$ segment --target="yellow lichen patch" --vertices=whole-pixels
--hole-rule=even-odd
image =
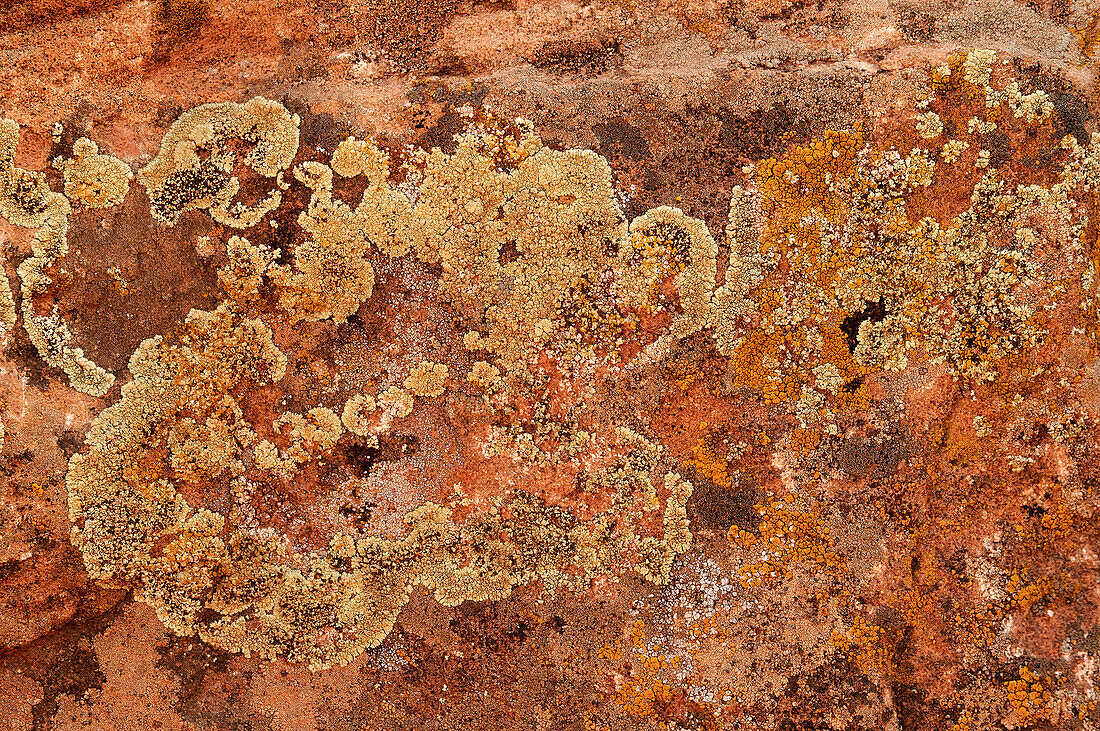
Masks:
[[[216,477],[229,466],[235,455],[229,425],[213,417],[209,417],[201,424],[190,418],[185,418],[176,424],[168,440],[171,467],[182,479],[196,482]]]
[[[126,163],[110,155],[100,154],[96,143],[86,138],[80,138],[73,145],[73,157],[69,159],[56,159],[53,165],[63,173],[65,195],[72,203],[94,208],[105,208],[121,204],[128,192],[133,173]]]
[[[280,249],[270,250],[254,246],[245,237],[231,236],[226,243],[226,253],[229,260],[228,264],[218,269],[218,277],[219,283],[230,298],[244,304],[252,302],[259,297],[259,289],[269,266],[280,253]]]
[[[240,228],[253,225],[267,212],[277,207],[281,201],[281,191],[273,190],[256,206],[249,208],[240,203],[231,206],[231,201],[240,188],[240,180],[233,172],[239,156],[229,144],[230,140],[237,139],[251,146],[240,161],[262,177],[273,178],[288,167],[297,153],[299,138],[299,119],[278,103],[257,97],[244,104],[225,102],[201,105],[184,113],[174,122],[164,138],[157,156],[137,173],[139,180],[148,189],[153,216],[167,223],[174,223],[183,211],[194,209],[209,209],[213,218],[221,223]]]
[[[365,176],[371,181],[377,183],[384,182],[389,174],[389,156],[370,141],[359,140],[354,137],[349,137],[338,145],[331,158],[331,166],[334,172],[343,177]]]
[[[921,136],[926,139],[933,139],[940,136],[944,129],[943,122],[935,112],[926,112],[916,116],[916,127]]]
[[[330,318],[342,323],[372,294],[375,275],[368,257],[371,251],[370,231],[363,224],[365,218],[331,196],[332,170],[323,164],[311,162],[302,164],[295,171],[295,177],[313,190],[308,210],[299,215],[299,224],[313,239],[294,247],[294,266],[278,265],[270,268],[268,275],[278,289],[281,304],[298,319],[317,320]]]
[[[476,361],[473,365],[467,377],[468,381],[485,391],[490,392],[498,389],[502,386],[501,379],[501,374],[498,368],[484,361]]]
[[[297,318],[308,320],[332,319],[337,322],[345,322],[372,293],[374,284],[374,270],[363,251],[350,251],[327,246],[327,239],[298,245],[294,251],[295,262],[293,267],[277,265],[269,269],[270,280],[279,288],[281,305]]]
[[[403,384],[406,389],[416,395],[424,397],[438,397],[445,391],[448,372],[448,367],[444,364],[423,361],[412,368],[408,376],[404,379]]]
[[[311,409],[304,415],[291,412],[286,412],[273,422],[273,430],[286,433],[290,440],[296,444],[307,443],[325,449],[330,449],[337,441],[343,430],[341,420],[329,409],[322,407],[316,407]]]
[[[361,436],[368,436],[367,425],[368,415],[378,408],[377,404],[373,396],[364,394],[357,394],[346,401],[341,416],[341,422],[348,431]]]
[[[755,224],[758,196],[754,196],[740,186],[735,186],[731,194],[727,225],[725,231],[729,257],[723,284],[715,290],[712,299],[710,324],[718,352],[724,355],[731,355],[741,343],[740,337],[744,320],[757,314],[755,301],[746,296],[749,291],[759,286],[763,273],[760,267],[760,244]]]
[[[564,514],[521,492],[500,497],[494,509],[461,527],[450,520],[451,508],[428,503],[406,515],[410,534],[400,541],[342,533],[332,537],[328,556],[306,572],[272,560],[279,547],[267,532],[233,528],[227,541],[219,537],[226,518],[206,510],[192,511],[165,476],[151,472],[154,490],[127,488],[122,474],[150,448],[125,428],[136,419],[155,435],[183,405],[194,411],[193,392],[216,388],[224,392],[242,379],[279,377],[280,367],[263,346],[250,349],[258,359],[223,379],[202,366],[214,351],[145,342],[131,365],[138,378],[126,386],[123,401],[104,412],[89,436],[93,451],[73,458],[69,478],[73,515],[79,526],[74,537],[94,575],[140,579],[140,598],[155,605],[163,621],[180,632],[197,629],[205,640],[235,650],[308,661],[314,669],[344,662],[385,637],[414,585],[426,586],[444,605],[506,597],[516,585],[540,579],[549,585],[582,586],[593,576],[613,570],[641,537],[643,546],[637,570],[645,575],[666,574],[672,559],[690,545],[685,505],[691,486],[672,473],[662,480],[667,494],[662,541],[632,531],[610,545],[601,540],[622,511],[639,499],[634,490],[645,483],[645,473],[606,474],[606,487],[619,491],[618,507],[583,523],[567,520]],[[297,444],[327,448],[336,442],[341,427],[333,412],[315,407],[305,416],[286,413],[276,423]],[[242,323],[223,310],[219,315],[230,327],[222,346],[235,350],[244,344]],[[184,445],[195,440],[195,422],[184,419],[173,431]],[[134,521],[128,531],[112,530],[110,516],[121,510]],[[337,640],[323,640],[317,633],[336,624]],[[152,549],[162,535],[172,538],[158,555]],[[198,617],[205,605],[218,613],[213,621]],[[189,471],[187,455],[173,461]],[[462,539],[465,534],[481,536],[473,545]],[[193,328],[207,324],[197,317],[191,324]],[[239,446],[232,451],[248,459]],[[230,425],[235,433],[247,427]]]
[[[392,386],[387,389],[378,395],[377,400],[378,407],[391,417],[400,419],[405,417],[412,413],[413,407],[413,396],[403,389],[396,386]]]
[[[495,352],[506,370],[525,369],[527,361],[562,325],[560,307],[569,290],[584,286],[588,276],[607,269],[627,227],[613,195],[610,170],[603,158],[585,150],[554,151],[543,147],[527,122],[518,122],[516,135],[473,133],[457,138],[457,148],[450,156],[435,148],[424,161],[409,230],[415,250],[426,261],[439,262],[443,270],[440,286],[449,296],[477,306],[484,314],[487,332],[478,340],[478,348]],[[502,156],[514,161],[514,169],[502,173],[497,167]]]
[[[103,396],[114,382],[114,377],[87,358],[82,349],[70,345],[72,334],[56,309],[47,316],[36,312],[35,298],[46,293],[54,282],[47,271],[68,252],[68,217],[71,212],[70,204],[63,195],[51,191],[43,174],[25,171],[14,166],[15,148],[19,139],[19,126],[11,120],[0,118],[0,214],[16,225],[37,229],[32,242],[32,256],[21,262],[17,270],[21,283],[22,311],[24,328],[39,354],[48,365],[62,369],[75,389],[96,396]],[[6,302],[0,301],[0,307],[4,307],[3,323],[14,325],[14,313],[6,309]],[[0,291],[0,300],[10,299],[10,288],[6,299]]]
[[[289,443],[285,450],[280,450],[272,441],[265,439],[255,443],[254,454],[255,462],[260,469],[272,472],[284,479],[290,479],[302,465],[319,455],[327,454],[336,443],[343,432],[344,428],[341,418],[325,407],[314,407],[305,416],[292,412],[285,412],[272,422],[271,429],[273,433],[282,435]]]
[[[730,264],[717,291],[717,245],[702,223],[673,208],[655,209],[626,224],[604,159],[590,152],[547,150],[525,121],[504,128],[473,124],[456,137],[454,151],[408,151],[394,161],[371,141],[347,140],[328,161],[298,164],[293,177],[311,191],[306,211],[279,210],[278,225],[297,224],[280,253],[232,236],[218,277],[226,298],[213,312],[192,311],[176,338],[146,340],[134,355],[121,400],[100,415],[68,474],[74,535],[92,575],[130,583],[176,632],[195,633],[221,648],[306,661],[316,668],[346,661],[385,638],[416,586],[445,604],[501,599],[523,584],[582,592],[631,574],[669,586],[693,541],[685,507],[694,487],[668,467],[662,446],[623,424],[646,416],[608,398],[622,358],[634,372],[669,357],[677,339],[712,326],[719,354],[729,358],[728,381],[717,382],[714,358],[692,373],[675,364],[663,372],[695,394],[753,388],[765,403],[790,405],[790,434],[756,423],[754,461],[781,469],[789,451],[807,456],[839,425],[821,423],[868,408],[876,371],[907,369],[907,353],[918,347],[962,378],[988,379],[1046,337],[1039,281],[1072,259],[1038,251],[1082,241],[1081,214],[1064,210],[1088,186],[1097,151],[1066,141],[1059,153],[1071,165],[1057,183],[1023,187],[996,153],[984,156],[987,167],[941,166],[943,148],[889,149],[856,132],[832,132],[757,167],[754,190],[735,189],[726,230]],[[832,616],[838,601],[823,586],[847,575],[822,511],[797,499],[758,504],[759,526],[730,532],[724,585],[759,598],[790,588],[800,568],[824,607],[813,652],[825,656],[832,633],[860,668],[889,671],[889,638],[882,627]],[[175,160],[155,196],[165,219],[205,204],[227,216],[239,143],[254,144],[224,107],[207,131],[190,116],[160,153]],[[927,108],[958,137],[981,147],[993,124],[1044,125],[1044,100],[1008,86],[974,102],[1003,107],[995,120],[978,109]],[[652,675],[621,700],[652,712],[668,700],[678,655],[632,634],[637,665]],[[389,525],[325,522],[343,506],[333,494],[379,488],[407,499]],[[723,488],[734,484],[726,452],[704,437],[684,462]],[[357,342],[355,379],[314,357],[337,324]],[[1056,589],[1022,573],[997,613],[1033,611]],[[974,87],[1001,83],[978,56],[968,72],[961,61],[938,76]],[[476,410],[487,417],[458,439],[463,458],[431,440]],[[410,433],[420,440],[416,460],[365,471]],[[712,617],[675,620],[700,642],[735,632]],[[270,178],[293,160],[269,160],[260,134],[244,163]],[[220,519],[200,504],[206,484],[233,501]],[[412,484],[422,464],[459,464],[431,476],[433,493]],[[259,520],[253,497],[303,501],[299,512],[278,504]],[[915,590],[905,596],[906,617],[930,614],[928,599]],[[987,445],[966,437],[944,452],[967,460]],[[363,198],[349,205],[333,193],[335,175],[341,192],[366,182]],[[238,224],[281,202],[274,196],[257,209],[235,213]],[[352,464],[361,468],[347,483],[327,484]],[[169,178],[187,191],[171,200]],[[915,144],[946,143],[940,133]],[[465,485],[479,469],[488,479]]]
[[[4,333],[10,333],[17,323],[17,311],[11,286],[7,276],[5,274],[0,276],[0,326]]]
[[[623,333],[629,331],[634,323],[629,317],[624,317],[615,306],[608,286],[591,275],[585,275],[573,286],[563,293],[554,311],[554,317],[547,321],[556,332],[554,346],[561,348],[563,352],[578,358],[600,357],[597,353],[616,357],[615,348],[623,343]]]

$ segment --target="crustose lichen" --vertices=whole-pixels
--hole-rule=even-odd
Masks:
[[[693,487],[667,462],[661,445],[609,408],[585,381],[626,368],[639,371],[663,360],[677,340],[706,330],[732,366],[734,384],[788,409],[803,426],[827,429],[837,414],[857,410],[869,400],[864,378],[877,371],[904,368],[914,348],[943,361],[961,378],[996,380],[1011,359],[1049,336],[1043,308],[1065,301],[1043,286],[1051,267],[1068,262],[1080,272],[1080,304],[1092,320],[1094,266],[1076,248],[1086,225],[1067,202],[1093,180],[1100,137],[1085,148],[1070,138],[1056,142],[1064,168],[1054,183],[1014,178],[985,150],[987,126],[960,124],[933,94],[907,152],[874,145],[859,132],[834,132],[757,166],[753,183],[733,191],[725,237],[729,262],[719,282],[717,243],[702,222],[664,206],[627,221],[615,200],[609,164],[591,151],[548,149],[525,122],[475,125],[457,137],[455,150],[392,155],[366,140],[348,139],[325,162],[296,160],[299,120],[273,101],[204,105],[184,114],[169,131],[158,157],[138,174],[158,219],[172,225],[184,210],[199,209],[233,229],[218,278],[226,296],[212,312],[192,310],[176,337],[148,339],[134,352],[121,400],[100,413],[68,472],[73,538],[94,578],[129,581],[170,627],[233,650],[308,661],[313,668],[343,662],[383,640],[417,586],[446,604],[501,598],[525,583],[582,591],[594,580],[615,580],[629,571],[661,583],[692,540],[685,507]],[[963,56],[933,86],[944,93],[981,91],[982,109],[1001,109],[999,125],[1042,126],[1050,113],[1041,98],[995,82],[987,55]],[[7,215],[41,227],[41,257],[62,255],[67,200],[27,182],[8,164]],[[357,501],[368,488],[406,497],[399,524],[357,523],[340,512],[335,493]],[[939,168],[966,164],[977,171],[968,204],[944,216],[927,201]],[[269,247],[264,233],[292,185],[305,200],[294,234]],[[353,367],[334,375],[312,353],[334,327],[359,334],[362,348],[333,344]],[[84,374],[61,323],[40,351]],[[432,317],[461,347],[391,331]],[[274,493],[320,506],[297,523],[269,506]],[[453,417],[472,435],[461,456],[443,443]],[[661,323],[655,336],[623,348],[642,316]],[[566,504],[539,485],[567,481],[579,502]],[[262,186],[256,206],[232,202],[246,184]],[[350,179],[364,192],[349,204],[336,191]],[[493,477],[482,484],[461,469],[463,459]],[[367,476],[334,471],[351,454]],[[955,140],[934,133],[950,120]]]

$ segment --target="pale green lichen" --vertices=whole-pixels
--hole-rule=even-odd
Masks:
[[[928,111],[916,116],[916,128],[920,135],[925,139],[934,139],[943,133],[944,126],[939,116],[934,112]]]
[[[13,224],[28,228],[38,228],[44,224],[48,215],[51,192],[43,174],[15,167],[15,154],[20,134],[18,124],[11,119],[0,119],[0,213]]]
[[[30,340],[46,363],[65,372],[73,388],[94,396],[103,396],[114,383],[114,376],[103,369],[86,357],[82,349],[69,344],[72,338],[71,332],[56,310],[48,315],[39,315],[35,310],[34,297],[48,290],[53,281],[46,273],[47,269],[68,251],[67,235],[70,206],[65,196],[51,192],[46,198],[46,207],[42,222],[32,241],[32,256],[24,260],[17,269],[21,282],[21,305],[23,324]]]
[[[444,364],[423,361],[413,367],[403,383],[404,387],[416,395],[424,397],[437,397],[443,394],[446,387],[446,381],[448,373],[448,367]]]
[[[467,345],[491,353],[496,363],[477,361],[467,377],[487,393],[506,390],[505,371],[525,372],[531,358],[580,316],[611,317],[586,299],[594,281],[636,263],[635,240],[652,239],[651,264],[642,279],[625,283],[623,303],[639,307],[656,306],[650,294],[668,276],[679,304],[671,338],[693,333],[708,325],[717,247],[702,223],[668,207],[653,211],[628,226],[614,199],[607,162],[590,151],[548,151],[523,121],[514,136],[474,131],[458,137],[454,154],[434,151],[407,164],[417,187],[412,197],[388,183],[388,158],[369,142],[348,139],[335,152],[331,166],[307,162],[294,169],[294,178],[311,190],[310,203],[297,220],[308,239],[296,245],[288,264],[274,264],[278,254],[234,235],[225,243],[229,262],[217,271],[226,299],[212,312],[191,310],[175,344],[152,337],[134,352],[120,402],[100,413],[89,432],[86,452],[72,457],[68,479],[73,536],[93,577],[130,582],[169,627],[236,651],[308,661],[314,669],[346,661],[384,639],[415,586],[424,586],[442,603],[505,598],[515,587],[539,580],[547,590],[583,590],[592,580],[633,571],[654,581],[668,581],[672,561],[691,544],[686,509],[691,483],[660,469],[662,448],[623,426],[598,439],[574,422],[557,423],[539,403],[533,433],[555,445],[544,451],[518,422],[510,427],[499,453],[528,454],[535,466],[549,467],[598,449],[610,455],[577,477],[584,490],[610,498],[605,508],[582,519],[518,488],[490,498],[482,509],[457,520],[452,505],[429,502],[406,514],[404,538],[336,532],[325,553],[302,552],[272,530],[255,526],[248,498],[264,479],[296,479],[312,461],[327,459],[347,430],[371,444],[416,409],[415,395],[429,400],[445,393],[450,367],[427,359],[413,365],[403,383],[348,397],[339,415],[325,407],[281,414],[269,427],[248,422],[233,393],[280,382],[287,363],[263,317],[245,317],[271,291],[280,321],[345,321],[372,296],[375,258],[415,252],[421,260],[442,266],[439,287],[445,297],[473,308],[484,322],[484,333],[466,338]],[[230,137],[295,140],[297,121],[268,101],[208,106],[187,113],[172,127],[157,159],[138,174],[153,198],[154,213],[169,223],[186,209],[208,207],[216,220],[237,188],[227,177],[232,154],[223,142]],[[189,505],[178,489],[182,484],[226,479],[237,503],[227,516]],[[368,187],[355,209],[332,197],[333,172],[344,177],[366,176]],[[290,144],[252,156],[256,170],[268,176],[290,165]],[[242,126],[259,111],[276,124],[257,136]]]
[[[73,157],[69,159],[56,158],[53,165],[63,173],[64,193],[72,204],[78,203],[91,208],[106,208],[119,205],[127,195],[133,174],[126,163],[113,156],[99,153],[97,143],[82,137],[73,144]]]
[[[723,284],[715,290],[712,298],[711,325],[718,352],[724,355],[730,355],[740,343],[740,337],[743,333],[743,320],[756,312],[756,303],[745,294],[759,285],[763,278],[758,236],[755,226],[756,217],[755,206],[759,204],[758,197],[736,185],[731,192],[730,206],[725,234],[729,252],[729,257]]]
[[[200,105],[182,114],[172,125],[163,140],[157,156],[138,172],[139,181],[148,189],[153,215],[166,223],[174,223],[183,212],[192,209],[207,209],[216,221],[235,228],[246,228],[258,222],[268,212],[278,207],[281,201],[281,190],[273,189],[256,205],[251,207],[231,201],[240,189],[240,180],[233,172],[239,161],[261,176],[274,179],[290,165],[297,152],[299,141],[299,118],[289,113],[281,104],[257,97],[243,104],[224,102]],[[236,138],[253,146],[240,160],[228,142]]]
[[[17,312],[16,305],[10,283],[6,274],[0,273],[0,327],[6,333],[10,333],[17,323]]]

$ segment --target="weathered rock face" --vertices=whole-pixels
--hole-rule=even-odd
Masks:
[[[240,0],[17,0],[0,11],[0,232],[5,276],[0,288],[0,699],[0,726],[15,729],[583,728],[1090,729],[1098,725],[1098,550],[1097,191],[1100,150],[1092,103],[1099,17],[1086,5],[1011,3],[575,3]]]

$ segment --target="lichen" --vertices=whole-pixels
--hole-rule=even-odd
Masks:
[[[488,455],[527,454],[538,469],[553,469],[587,454],[579,482],[603,504],[581,516],[518,487],[485,497],[474,511],[466,501],[427,501],[404,514],[402,536],[336,529],[321,550],[296,544],[290,535],[259,523],[252,495],[310,479],[342,449],[377,449],[423,402],[426,409],[451,385],[449,364],[425,358],[411,362],[402,381],[382,381],[348,397],[336,410],[320,404],[262,421],[251,415],[250,394],[284,386],[289,357],[275,342],[297,328],[344,324],[371,299],[380,258],[414,257],[442,269],[437,283],[443,299],[475,310],[482,327],[466,344],[493,357],[473,365],[466,381],[494,399],[527,398],[508,389],[507,371],[530,375],[530,365],[561,329],[587,333],[579,318],[623,322],[611,295],[593,286],[637,258],[631,241],[652,238],[655,260],[644,281],[627,283],[629,307],[653,307],[652,290],[670,275],[678,305],[671,338],[693,333],[706,326],[714,283],[716,246],[701,222],[670,208],[656,209],[628,226],[614,200],[606,161],[589,151],[548,151],[522,121],[511,127],[460,134],[454,154],[437,151],[407,161],[406,175],[419,181],[412,197],[390,185],[388,157],[369,142],[350,139],[339,145],[330,165],[309,161],[293,167],[294,180],[309,190],[309,205],[296,216],[301,237],[288,244],[289,259],[277,264],[281,251],[254,245],[244,235],[227,238],[227,263],[217,271],[225,299],[211,312],[192,310],[174,339],[150,338],[134,352],[121,400],[96,417],[83,452],[72,458],[68,482],[74,538],[93,577],[130,582],[169,627],[233,650],[307,661],[314,669],[346,661],[385,638],[416,585],[426,587],[443,605],[507,597],[515,587],[539,581],[547,591],[582,590],[597,578],[617,578],[629,571],[656,582],[668,581],[673,561],[692,544],[686,507],[693,485],[677,474],[660,470],[661,446],[617,424],[597,439],[574,422],[557,423],[540,404],[532,432],[555,445],[546,451],[519,422]],[[157,159],[139,173],[160,219],[170,223],[185,209],[223,206],[238,187],[229,180],[229,137],[251,139],[240,118],[292,119],[268,102],[253,100],[251,113],[239,105],[208,105],[184,114],[169,133]],[[225,514],[188,501],[209,483],[227,484],[235,506]],[[332,196],[333,175],[366,178],[367,188],[355,209]],[[269,175],[290,166],[289,154],[253,153],[258,172]]]
[[[631,221],[629,228],[629,245],[620,250],[620,259],[624,270],[620,286],[621,295],[630,307],[649,307],[655,304],[659,285],[669,276],[674,276],[680,311],[670,329],[672,336],[681,338],[698,331],[707,325],[710,319],[711,298],[715,288],[717,246],[703,222],[685,215],[679,210],[664,205],[644,213]]]
[[[260,295],[259,289],[263,282],[263,277],[274,260],[281,253],[280,249],[270,250],[252,245],[245,237],[231,236],[226,243],[226,253],[229,263],[218,269],[218,280],[220,285],[231,298],[243,304],[253,303]]]
[[[376,410],[378,406],[374,397],[368,394],[357,394],[347,400],[341,414],[341,422],[348,431],[361,436],[370,436],[367,426],[366,415]]]
[[[719,352],[730,355],[736,366],[736,384],[759,390],[767,403],[792,403],[804,428],[867,405],[863,382],[870,373],[904,369],[914,348],[948,364],[951,372],[965,379],[996,381],[1006,360],[1037,347],[1048,336],[1043,312],[1062,306],[1058,292],[1042,283],[1057,281],[1061,265],[1036,252],[1057,241],[1065,267],[1076,257],[1070,245],[1085,222],[1064,203],[1081,186],[1089,185],[1094,148],[1084,149],[1071,137],[1051,141],[1070,152],[1059,157],[1063,168],[1058,181],[1030,179],[1021,169],[1002,167],[991,151],[991,135],[1048,135],[1049,105],[1042,93],[1022,94],[1018,82],[991,82],[992,51],[970,51],[933,73],[933,93],[921,103],[915,127],[926,146],[902,150],[872,143],[857,132],[827,132],[824,138],[789,150],[784,156],[762,161],[755,168],[757,191],[733,191],[727,237],[731,253],[725,283],[715,292],[712,323]],[[945,163],[968,168],[972,177],[969,203],[945,215],[935,201],[958,183],[955,174],[941,171]],[[961,135],[934,147],[947,123]],[[1039,240],[1030,222],[1042,219],[1045,239]],[[961,155],[976,148],[967,166]]]
[[[35,295],[46,292],[53,280],[47,273],[48,269],[68,251],[67,235],[70,206],[64,195],[50,192],[47,196],[41,224],[32,241],[32,255],[17,266],[17,273],[21,281],[21,311],[24,328],[39,354],[48,365],[59,368],[67,375],[73,388],[94,396],[103,396],[114,383],[114,376],[92,362],[79,347],[71,346],[72,333],[55,308],[48,316],[36,313]]]
[[[91,207],[101,208],[118,205],[126,195],[132,174],[124,162],[111,156],[99,154],[97,144],[81,137],[74,145],[74,159],[55,161],[64,176],[65,195],[51,191],[43,173],[27,171],[14,166],[15,149],[19,139],[19,125],[10,119],[0,119],[0,214],[16,225],[37,229],[32,241],[32,255],[19,264],[17,271],[21,284],[21,311],[24,328],[40,356],[48,365],[65,371],[73,388],[94,396],[103,396],[114,383],[114,376],[92,362],[81,348],[70,345],[72,334],[56,308],[47,315],[39,314],[34,299],[48,292],[54,282],[49,272],[68,251],[67,232],[72,211],[70,200]],[[0,290],[0,321],[10,329],[16,322],[13,297],[6,279]]]
[[[286,431],[291,445],[283,456],[266,440],[257,443],[232,394],[281,380],[286,364],[263,322],[242,318],[224,304],[212,313],[191,311],[178,346],[157,338],[145,341],[130,360],[134,380],[123,387],[123,399],[98,416],[86,440],[90,450],[71,459],[68,481],[74,540],[94,577],[137,582],[139,598],[154,605],[161,619],[178,632],[197,632],[205,640],[236,651],[308,661],[314,669],[344,662],[384,639],[414,586],[425,586],[444,604],[506,597],[514,587],[540,578],[546,586],[579,588],[596,575],[615,573],[633,550],[635,531],[614,531],[615,521],[627,519],[639,492],[656,500],[657,490],[649,480],[660,450],[636,434],[623,430],[618,437],[627,451],[623,461],[592,478],[616,496],[612,507],[584,522],[519,490],[494,498],[493,509],[454,523],[450,506],[428,503],[405,515],[409,535],[399,540],[343,533],[332,536],[326,555],[278,558],[296,551],[269,532],[235,525],[226,536],[227,516],[191,507],[176,488],[182,482],[216,479],[227,467],[236,478],[255,467],[288,475],[337,445],[344,427],[334,412],[317,406],[304,415],[283,413],[272,428]],[[685,506],[692,486],[677,475],[665,475],[664,535],[641,537],[638,572],[656,580],[666,577],[671,560],[690,545]],[[369,400],[359,397],[346,408],[344,422],[355,424]],[[393,388],[378,399],[393,403]]]
[[[10,283],[6,274],[0,275],[0,325],[5,333],[10,333],[16,325],[18,316],[16,305]]]
[[[73,157],[69,159],[57,158],[52,164],[63,173],[65,195],[72,204],[80,204],[92,208],[106,208],[118,205],[126,198],[133,175],[128,165],[118,158],[100,153],[96,143],[82,136],[73,145]]]
[[[1095,231],[1081,202],[1096,184],[1100,140],[1054,139],[1047,98],[1006,82],[989,53],[960,54],[932,73],[932,91],[904,145],[860,129],[827,132],[745,170],[746,180],[732,190],[724,239],[678,209],[661,206],[626,221],[605,159],[589,151],[547,149],[526,121],[473,123],[445,150],[382,151],[373,140],[346,139],[327,162],[282,156],[261,174],[284,172],[306,210],[272,197],[269,206],[298,225],[279,237],[280,250],[256,245],[265,232],[228,237],[219,279],[225,298],[212,312],[192,311],[175,336],[147,340],[134,354],[120,401],[99,414],[67,477],[75,541],[94,577],[127,583],[172,629],[234,651],[306,661],[315,669],[346,661],[383,640],[418,587],[446,606],[506,598],[519,586],[578,592],[631,575],[671,587],[694,540],[687,501],[704,487],[724,495],[772,470],[771,482],[835,490],[829,453],[897,372],[940,365],[944,379],[1010,397],[1026,360],[1074,325],[1097,338]],[[899,672],[888,629],[861,614],[853,588],[873,572],[853,529],[807,494],[767,492],[725,532],[733,588],[802,624],[768,627],[768,652],[778,659],[794,646],[818,668],[842,656],[867,677],[895,678]],[[182,164],[143,178],[169,223],[187,208],[220,207],[236,192],[225,166],[205,172],[195,149],[227,161],[234,153],[220,139],[246,134],[237,128],[206,132],[186,113],[157,158],[182,148]],[[695,408],[698,394],[729,394],[770,407],[735,446],[676,423],[668,447],[645,420],[649,390],[618,402],[614,378],[673,384],[658,407]],[[986,636],[1008,616],[1054,592],[1053,582],[1018,572],[957,636]],[[624,707],[648,714],[668,699],[675,666],[647,645],[643,673],[626,677],[616,691]],[[966,413],[964,435],[952,438],[946,458],[966,464],[1005,429],[1005,418]],[[1056,172],[1005,163],[999,136],[1048,142]],[[363,516],[361,493],[374,487],[406,500],[382,519],[345,520],[341,507]],[[704,647],[717,652],[718,618],[737,616],[733,601],[704,621],[680,617]],[[1039,449],[1023,437],[1001,460],[1007,473],[1038,470]],[[906,618],[932,611],[914,589],[895,603]],[[713,352],[666,368],[689,336]],[[756,629],[730,622],[724,637],[757,643]],[[353,366],[334,376],[322,361],[331,349]],[[733,465],[759,446],[752,480]],[[860,453],[843,470],[870,480]],[[755,671],[745,662],[742,685],[760,687]],[[787,603],[804,577],[813,594]],[[359,201],[345,202],[337,190],[364,190]],[[173,174],[178,205],[164,202]],[[293,119],[262,101],[270,119]],[[231,496],[215,512],[208,494]],[[890,495],[918,492],[897,480]],[[936,434],[925,460],[947,440]],[[919,483],[928,494],[952,488]]]
[[[444,364],[423,361],[411,369],[403,384],[406,389],[419,396],[426,397],[437,397],[443,394],[446,387],[446,381],[448,373],[448,367]]]
[[[237,228],[246,228],[257,223],[264,214],[278,207],[281,201],[281,191],[274,187],[259,203],[251,207],[231,202],[242,186],[235,168],[240,162],[260,176],[272,179],[289,167],[297,152],[299,140],[299,119],[280,104],[256,97],[243,104],[225,102],[201,105],[182,114],[172,125],[166,134],[156,157],[138,172],[138,179],[148,189],[153,216],[166,223],[173,224],[183,212],[193,209],[209,209],[211,217],[223,224]],[[252,147],[239,159],[230,140],[239,140]]]
[[[944,130],[944,126],[939,116],[934,112],[929,111],[916,116],[916,129],[924,139],[934,139],[940,136]]]
[[[15,153],[19,138],[19,125],[11,119],[0,119],[0,213],[13,224],[28,228],[38,228],[44,224],[48,215],[50,190],[43,174],[25,170],[15,166]]]

